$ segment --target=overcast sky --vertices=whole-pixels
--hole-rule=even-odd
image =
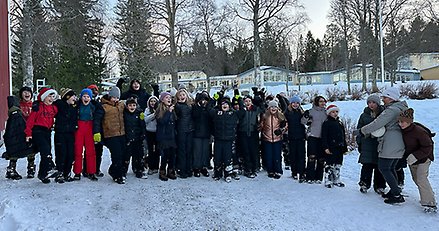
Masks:
[[[314,37],[316,37],[322,39],[328,23],[327,16],[330,6],[330,0],[300,0],[304,5],[309,18],[310,18],[310,21],[308,25],[308,30],[309,30],[313,33]],[[118,0],[108,0],[110,4],[110,8],[116,5],[117,1]]]

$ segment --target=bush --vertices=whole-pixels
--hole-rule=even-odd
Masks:
[[[410,84],[404,85],[402,86],[400,91],[402,96],[405,96],[411,99],[419,99],[417,100],[427,99],[438,98],[437,94],[439,89],[437,85],[435,83],[431,82],[422,82],[424,83],[416,84]]]
[[[363,97],[363,93],[359,87],[355,86],[351,89],[351,100],[361,100]]]
[[[319,95],[319,94],[318,90],[312,89],[308,91],[303,93],[299,92],[298,96],[302,99],[302,104],[312,103],[313,99],[317,96]]]
[[[325,89],[327,90],[326,91],[327,99],[329,102],[338,101],[344,101],[346,100],[346,96],[347,94],[345,90],[341,90],[340,88],[334,87],[329,87]]]
[[[345,116],[340,119],[343,124],[345,128],[346,139],[348,150],[349,152],[357,148],[357,145],[355,137],[353,134],[353,132],[356,128],[356,123],[350,117],[346,116]]]

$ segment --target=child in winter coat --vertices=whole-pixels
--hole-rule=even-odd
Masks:
[[[26,142],[26,136],[24,132],[26,125],[26,121],[25,121],[19,106],[19,101],[17,97],[13,96],[7,96],[8,108],[8,119],[6,125],[5,133],[3,137],[5,144],[6,150],[6,154],[5,158],[9,160],[9,165],[7,168],[6,177],[7,179],[18,180],[22,179],[22,177],[16,170],[16,164],[18,159],[25,157],[33,153],[31,143]]]
[[[124,113],[124,121],[126,141],[126,148],[124,163],[124,174],[126,175],[129,165],[131,157],[132,157],[132,169],[136,177],[139,178],[147,179],[147,175],[144,171],[143,155],[144,157],[143,148],[143,141],[145,138],[145,132],[146,134],[145,126],[144,115],[142,111],[137,108],[137,102],[135,98],[130,98],[125,101],[126,107]]]
[[[38,177],[44,184],[51,183],[49,178],[58,175],[53,171],[55,166],[55,165],[52,159],[51,146],[51,130],[54,124],[54,119],[58,111],[57,107],[53,103],[58,93],[54,89],[46,88],[42,88],[40,91],[36,101],[33,106],[32,111],[26,123],[26,127],[25,131],[26,135],[26,141],[28,142],[32,140],[32,143],[36,151],[40,152],[41,159],[39,166]]]
[[[347,152],[347,146],[346,139],[345,128],[343,124],[339,119],[339,108],[335,105],[329,105],[326,110],[328,116],[326,121],[322,124],[322,147],[325,152],[325,157],[326,161],[324,183],[326,188],[331,188],[332,186],[345,187],[344,183],[340,179],[340,169],[342,165],[344,152]]]
[[[26,122],[28,119],[32,110],[33,98],[33,93],[31,88],[26,86],[23,86],[19,91],[19,95],[20,99],[19,106],[21,110],[22,114],[23,117]],[[34,178],[35,174],[36,165],[35,164],[35,156],[36,152],[35,149],[32,153],[27,156],[28,165],[27,166],[27,178]]]
[[[360,192],[365,193],[371,187],[372,181],[372,173],[373,175],[373,187],[375,191],[379,194],[384,194],[386,186],[386,183],[381,173],[378,169],[378,142],[376,137],[368,136],[357,136],[356,139],[358,145],[358,149],[360,153],[359,161],[362,165],[359,185],[360,187]],[[360,117],[357,125],[357,129],[360,129],[364,126],[372,122],[385,108],[380,104],[380,99],[378,95],[370,95],[367,99],[367,106],[364,110]]]
[[[101,166],[103,150],[103,143],[101,140],[100,134],[102,133],[102,121],[104,114],[104,110],[101,103],[100,104],[100,100],[98,97],[99,93],[99,89],[96,84],[92,84],[87,87],[87,88],[91,90],[93,95],[91,102],[95,109],[93,116],[94,117],[93,122],[93,128],[95,152],[96,156],[96,176],[99,177],[103,177],[104,175],[101,170]],[[84,173],[84,169],[86,169],[86,161],[84,161],[83,164],[83,175]]]
[[[266,169],[268,173],[268,177],[278,179],[282,176],[283,172],[282,167],[282,160],[281,154],[282,142],[283,134],[287,131],[288,125],[286,119],[284,115],[280,110],[279,106],[276,100],[268,101],[268,107],[266,111],[262,117],[260,127],[261,129],[263,144]]]
[[[211,119],[213,123],[213,133],[215,141],[214,146],[214,174],[213,178],[217,180],[221,179],[224,171],[224,177],[227,182],[231,182],[232,177],[231,176],[233,168],[232,161],[232,144],[236,137],[236,133],[238,122],[238,117],[236,112],[231,109],[231,103],[229,98],[224,97],[224,98],[220,100],[219,109],[214,109],[210,110],[209,114]]]
[[[84,149],[85,149],[86,171],[88,178],[93,181],[97,181],[98,179],[96,175],[96,156],[94,146],[93,128],[93,124],[95,108],[91,102],[92,96],[92,90],[86,88],[81,91],[80,97],[80,101],[78,107],[78,128],[75,134],[75,158],[73,170],[74,174],[75,174],[74,179],[76,180],[80,180],[80,175],[82,171],[83,157]]]
[[[321,145],[321,131],[323,122],[327,119],[327,115],[325,111],[326,105],[326,99],[322,96],[316,96],[313,101],[313,105],[311,109],[304,112],[301,123],[308,125],[307,138],[307,157],[306,178],[308,183],[315,183],[320,184],[322,180],[323,176],[324,162],[325,164],[324,152]]]
[[[146,167],[146,163],[149,166],[148,175],[152,175],[158,172],[160,159],[160,155],[157,147],[156,136],[157,122],[155,116],[155,112],[157,109],[159,103],[159,99],[155,96],[151,96],[148,100],[147,105],[148,105],[144,112],[145,116],[144,120],[146,125],[146,137],[148,152],[144,159]]]
[[[405,152],[404,157],[407,161],[413,180],[418,187],[420,198],[420,203],[425,212],[437,212],[437,205],[433,191],[428,178],[429,168],[431,163],[434,159],[433,150],[434,150],[432,137],[436,134],[433,134],[426,128],[420,124],[413,123],[414,115],[414,109],[409,108],[401,113],[398,118],[402,133],[405,146]]]
[[[188,92],[184,89],[177,90],[176,97],[177,102],[175,105],[175,111],[177,118],[176,124],[177,132],[177,157],[176,157],[179,176],[180,178],[184,178],[191,177],[192,175],[193,151],[192,153],[193,135],[192,108],[192,100],[189,96]]]
[[[70,175],[72,168],[72,164],[74,160],[75,154],[74,156],[75,133],[77,129],[78,125],[78,111],[76,103],[76,96],[75,92],[71,89],[67,88],[62,88],[60,91],[60,95],[61,99],[55,100],[54,105],[58,107],[58,112],[55,118],[55,134],[54,138],[55,148],[55,157],[56,167],[59,173],[60,173],[55,179],[56,182],[61,183],[73,181],[73,179]]]
[[[195,103],[192,108],[192,117],[195,122],[193,125],[194,127],[194,131],[193,146],[194,156],[193,160],[194,176],[197,177],[203,176],[208,177],[209,173],[207,168],[209,167],[210,153],[209,151],[211,131],[210,127],[209,112],[210,108],[208,105],[209,97],[204,93],[198,93],[196,97]]]
[[[301,100],[296,94],[289,100],[290,104],[285,112],[285,116],[288,123],[288,135],[289,157],[291,169],[291,174],[294,180],[298,179],[300,184],[305,181],[305,159],[306,155],[305,150],[305,141],[306,137],[305,130],[305,126],[301,122],[302,117],[304,112],[300,105]]]
[[[102,123],[104,139],[104,143],[110,151],[111,157],[111,164],[109,168],[109,174],[117,184],[125,184],[125,178],[123,177],[124,169],[124,164],[123,166],[125,147],[126,149],[125,131],[123,113],[125,106],[124,101],[119,101],[120,95],[120,89],[117,87],[113,87],[108,94],[104,96],[101,100],[102,106],[105,112]],[[96,138],[94,142],[97,142]]]
[[[170,92],[162,92],[159,97],[160,102],[156,112],[155,113],[155,117],[157,121],[157,133],[156,131],[157,145],[161,153],[161,160],[159,174],[159,179],[163,181],[167,181],[169,179],[176,180],[175,166],[176,150],[177,146],[176,141],[176,116],[174,111],[175,107],[172,103],[172,98]]]

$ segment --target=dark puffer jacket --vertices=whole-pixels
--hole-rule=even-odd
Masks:
[[[76,131],[78,125],[77,120],[78,122],[78,110],[77,105],[69,105],[66,101],[59,99],[54,102],[54,105],[58,107],[58,112],[56,116],[55,117],[55,132],[64,133],[72,133]]]
[[[156,137],[157,142],[160,142],[175,143],[176,137],[175,123],[176,117],[174,113],[172,112],[166,111],[163,116],[164,117],[158,118],[156,117],[157,122],[157,126]]]
[[[288,139],[292,140],[297,139],[305,139],[306,135],[306,130],[305,125],[301,123],[301,121],[303,114],[301,110],[299,109],[287,109],[285,113],[285,116],[287,120],[288,124]]]
[[[193,126],[192,111],[192,107],[185,103],[177,103],[175,106],[175,111],[177,118],[176,124],[177,126],[177,132],[189,132],[193,131]]]
[[[137,110],[133,111],[132,113],[127,110],[129,109],[125,109],[124,112],[124,121],[126,140],[128,142],[143,140],[145,136],[146,132],[146,128],[145,121],[141,119],[140,118],[141,111]]]
[[[232,141],[236,139],[236,134],[238,122],[238,117],[236,112],[232,110],[226,112],[219,110],[215,109],[211,109],[209,113],[212,121],[213,123],[213,134],[215,139],[219,140]]]
[[[346,152],[347,150],[345,130],[344,126],[341,121],[330,116],[328,116],[326,121],[323,123],[322,128],[322,146],[323,150],[329,149],[333,153],[337,151],[338,150],[343,150],[343,152]]]
[[[239,122],[238,130],[240,133],[244,133],[248,136],[249,136],[254,132],[258,132],[258,115],[263,112],[265,112],[263,108],[252,105],[250,108],[244,108],[237,111]]]
[[[425,129],[418,125],[413,123],[405,129],[402,129],[402,133],[405,146],[405,153],[403,158],[407,158],[411,153],[415,156],[417,160],[414,164],[418,164],[425,163],[429,159],[434,162],[433,147],[433,142],[429,133]]]
[[[147,106],[147,102],[151,95],[147,93],[145,89],[144,89],[141,84],[139,90],[134,90],[133,87],[132,88],[134,82],[138,80],[135,79],[130,82],[130,86],[128,91],[122,93],[121,97],[120,98],[121,100],[125,100],[134,96],[135,97],[137,97],[137,102],[140,107],[140,110],[144,111],[145,110]]]
[[[209,116],[209,111],[210,109],[206,106],[201,106],[197,104],[195,104],[192,108],[192,118],[195,123],[193,123],[194,130],[194,134],[193,137],[196,138],[210,138],[211,132],[211,128]]]
[[[24,131],[26,127],[26,123],[19,106],[19,101],[17,97],[13,96],[7,96],[8,106],[8,118],[6,126],[5,133],[3,137],[6,149],[6,158],[22,158],[32,153],[31,143],[26,142],[26,136]]]
[[[378,164],[378,142],[377,138],[374,138],[370,136],[360,136],[360,135],[356,137],[356,141],[358,145],[358,149],[360,153],[359,159],[359,163],[366,164]],[[368,107],[366,107],[360,117],[357,125],[357,129],[361,129],[364,126],[370,123],[384,110],[384,106],[379,106],[378,110],[376,114]]]

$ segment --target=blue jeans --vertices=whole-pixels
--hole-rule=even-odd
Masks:
[[[398,186],[398,182],[397,178],[396,169],[395,169],[399,159],[391,159],[379,158],[378,163],[378,167],[388,185],[390,186],[390,191],[392,195],[398,195],[401,193],[401,189]]]
[[[263,143],[265,154],[266,169],[268,173],[278,173],[282,174],[283,172],[282,168],[281,153],[282,141],[275,142],[271,142],[265,141]]]

